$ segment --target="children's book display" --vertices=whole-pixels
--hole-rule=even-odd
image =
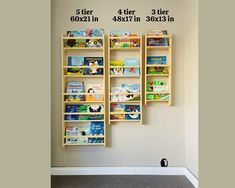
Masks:
[[[118,48],[121,47],[132,47],[130,48],[140,47],[140,42],[139,35],[135,33],[131,33],[130,31],[111,31],[110,36],[111,37],[113,37],[110,42],[110,46],[111,48],[114,47]],[[134,38],[135,37],[137,38]]]
[[[104,119],[104,115],[98,113],[102,113],[104,108],[103,105],[99,105],[93,104],[95,105],[73,104],[67,104],[65,110],[66,113],[85,113],[89,112],[91,114],[73,114],[65,115],[65,120],[102,120]]]
[[[151,47],[156,46],[166,46],[170,48],[163,48],[163,51],[160,53],[158,52],[159,48],[150,48],[150,49],[155,51],[151,51],[151,55],[148,54],[148,48],[146,48],[146,55],[145,53],[146,59],[146,70],[145,74],[146,86],[145,105],[147,101],[167,101],[169,106],[171,103],[171,56],[172,52],[171,45],[172,47],[171,35],[168,34],[167,30],[155,30],[151,31],[148,31],[145,37],[146,41],[146,45]],[[163,76],[165,77],[164,81],[161,79],[155,79],[159,76]],[[154,79],[149,80],[149,76]],[[162,54],[160,55],[154,55],[156,54]]]
[[[140,84],[121,84],[121,86],[115,87],[111,87],[111,93],[112,93],[111,97],[111,101],[117,102],[132,101],[139,101],[140,99]]]
[[[98,48],[103,46],[103,39],[98,38],[97,40],[96,37],[103,37],[104,33],[104,30],[102,29],[86,29],[88,30],[71,31],[67,31],[67,37],[81,37],[81,39],[68,39],[66,42],[66,46],[69,47],[76,47],[87,48],[98,47]],[[95,39],[88,38],[90,39],[86,39],[86,37],[92,37]]]
[[[104,123],[102,122],[90,122],[88,127],[84,126],[78,126],[80,125],[74,126],[67,126],[65,129],[65,136],[69,137],[71,138],[66,138],[65,141],[66,144],[76,144],[95,143],[104,143],[104,137],[103,139],[104,133]],[[90,138],[86,136],[95,136],[91,138]],[[84,139],[83,137],[84,135]],[[98,137],[95,137],[96,136]]]
[[[101,68],[99,68],[99,66],[103,66],[103,57],[93,57],[75,56],[68,56],[68,66],[75,66],[77,67],[68,68],[66,74],[69,75],[103,75],[103,67]],[[79,66],[87,66],[87,68],[79,68]]]
[[[140,69],[135,67],[135,66],[139,66],[140,64],[139,58],[126,58],[123,60],[111,60],[110,63],[111,66],[128,66],[128,68],[121,68],[119,67],[115,68],[111,68],[110,70],[110,74],[113,75],[140,75]]]
[[[147,81],[146,84],[146,91],[149,92],[167,92],[168,90],[168,86],[167,81]]]
[[[110,116],[111,120],[140,120],[141,117],[140,114],[137,113],[140,112],[140,105],[131,105],[115,103],[112,103],[110,107],[110,111],[113,112],[118,112],[115,114],[111,114]],[[122,113],[123,111],[123,115]]]

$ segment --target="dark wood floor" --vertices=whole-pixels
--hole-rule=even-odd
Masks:
[[[194,188],[194,187],[185,176],[163,176],[145,175],[147,176],[139,175],[120,175],[92,176],[88,175],[86,176],[52,176],[51,179],[51,188]]]

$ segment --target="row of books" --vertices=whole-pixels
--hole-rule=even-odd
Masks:
[[[86,92],[90,94],[84,95],[68,95],[66,96],[66,100],[71,101],[103,101],[103,97],[104,89],[103,84],[87,84],[86,87]],[[69,81],[67,82],[66,83],[66,93],[84,93],[85,91],[84,82],[80,81]]]
[[[68,121],[75,120],[104,120],[104,115],[95,114],[93,115],[88,114],[90,115],[65,115],[64,120],[70,120]]]
[[[117,114],[111,114],[110,116],[111,120],[140,120],[141,116],[140,114],[135,114],[139,112],[140,112],[140,105],[129,105],[116,103],[112,103],[114,104],[111,104],[110,109],[111,112],[117,112]],[[129,112],[129,114],[121,114],[121,112]],[[133,114],[131,113],[136,112]]]
[[[86,112],[93,113],[99,113],[104,111],[104,109],[103,105],[91,104],[93,105],[79,104],[67,104],[65,108],[65,112],[70,113],[88,113]]]
[[[65,141],[66,144],[86,144],[95,143],[99,144],[100,143],[104,143],[104,138],[66,138]]]
[[[170,96],[169,94],[147,94],[146,96],[147,100],[164,100],[168,101]]]
[[[146,91],[149,92],[167,92],[168,90],[168,85],[167,81],[146,81]]]
[[[75,126],[66,126],[65,131],[65,136],[89,136],[87,135],[93,136],[102,135],[100,136],[104,135],[104,122],[90,122],[88,126],[83,126],[79,125]]]
[[[111,91],[112,95],[110,97],[112,102],[113,101],[118,101],[122,102],[127,101],[139,101],[140,99],[140,84],[121,84],[121,86],[113,87],[111,87]]]
[[[169,68],[167,67],[147,67],[147,74],[168,74],[169,72]]]

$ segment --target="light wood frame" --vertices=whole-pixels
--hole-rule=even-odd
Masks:
[[[110,126],[112,121],[113,122],[138,122],[142,124],[143,122],[143,115],[142,111],[143,111],[142,107],[143,102],[142,93],[142,85],[143,81],[142,80],[143,76],[142,65],[143,65],[142,58],[142,40],[143,36],[142,35],[136,36],[113,37],[112,38],[109,34],[108,39],[108,58],[107,62],[108,78],[108,104],[108,121]],[[113,93],[111,93],[111,79],[115,79],[117,78],[125,78],[126,81],[131,78],[138,78],[139,80],[140,88],[140,92],[137,94],[140,94],[140,101],[111,101],[111,95],[113,95]],[[109,117],[114,113],[110,111],[110,107],[112,103],[134,104],[139,105],[140,105],[140,112],[139,112],[135,114],[140,114],[140,120],[113,120]],[[110,66],[111,54],[114,51],[123,51],[129,51],[130,53],[134,50],[140,51],[139,52],[139,59],[140,63],[139,66]],[[110,40],[112,39],[139,39],[140,41],[140,47],[110,47]],[[138,75],[112,75],[110,73],[111,68],[131,68],[129,67],[139,68],[140,74]],[[121,114],[134,114],[136,113],[121,112],[123,113],[118,113]],[[126,94],[124,93],[118,93],[121,94]],[[119,114],[117,113],[115,112],[115,114]]]
[[[103,37],[65,37],[62,33],[61,38],[61,79],[62,77],[61,83],[62,93],[61,97],[62,111],[62,146],[96,146],[106,146],[107,140],[107,131],[106,124],[107,126],[106,109],[106,98],[107,100],[106,91],[106,39],[106,35],[103,35]],[[65,69],[72,67],[65,64],[67,63],[66,56],[65,54],[66,50],[81,51],[91,50],[96,51],[102,51],[103,62],[103,66],[99,66],[99,68],[103,68],[103,75],[66,75],[65,73]],[[65,93],[65,86],[66,78],[88,78],[86,79],[93,78],[91,79],[102,78],[103,80],[103,86],[104,90],[102,94],[104,97],[103,101],[65,101],[65,95],[69,95],[71,93]],[[101,135],[97,136],[92,135],[80,136],[65,136],[65,131],[66,123],[79,123],[100,122],[100,121],[104,122],[104,134],[102,137]],[[66,104],[103,104],[104,109],[102,110],[105,112],[99,113],[65,113],[65,108]],[[65,40],[69,40],[67,39],[102,39],[103,41],[103,47],[89,47],[91,48],[85,47],[66,47],[64,46]],[[104,115],[104,119],[102,120],[66,120],[65,121],[64,116],[70,114],[70,115],[79,114],[89,114],[93,115],[100,114]],[[104,143],[84,143],[70,144],[66,144],[64,140],[67,138],[104,138]],[[90,66],[88,66],[71,66],[74,68],[86,68]],[[87,93],[75,93],[78,94],[87,95]]]
[[[169,106],[170,105],[172,104],[172,35],[171,34],[160,36],[149,36],[145,35],[145,51],[144,70],[145,74],[144,78],[144,104],[147,105],[147,102],[167,102]],[[168,92],[147,92],[146,83],[148,79],[148,77],[167,77],[168,79]],[[165,65],[147,65],[148,49],[155,50],[157,51],[162,50],[167,51],[168,54],[167,59],[167,64]],[[147,46],[147,39],[149,38],[168,38],[169,40],[169,46]],[[168,74],[155,74],[153,75],[147,74],[147,67],[168,67]],[[147,94],[167,94],[165,93],[169,93],[169,100],[147,100]]]

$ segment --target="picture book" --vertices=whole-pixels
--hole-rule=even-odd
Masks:
[[[86,44],[86,39],[68,39],[66,42],[66,46],[69,47],[80,47],[84,48]]]
[[[91,68],[84,68],[83,71],[83,75],[103,75],[103,68],[99,68],[93,67]]]
[[[88,106],[89,105],[85,105],[81,104],[82,105],[78,104],[66,104],[65,111],[65,112],[70,113],[86,112],[87,112]]]
[[[86,36],[89,37],[102,37],[104,34],[104,30],[99,28],[94,28],[92,29],[87,29],[86,32]]]
[[[168,74],[169,73],[168,68],[169,67],[147,67],[147,74]]]
[[[84,56],[68,56],[68,61],[67,65],[70,66],[83,66],[84,64]]]
[[[129,36],[130,35],[130,31],[111,31],[110,34],[111,37],[122,37]]]
[[[65,115],[64,120],[79,120],[79,115]]]
[[[146,84],[146,88],[147,92],[167,92],[168,90],[168,85],[167,81],[147,81]]]
[[[86,37],[86,31],[85,30],[81,30],[79,31],[67,31],[67,36],[70,37]]]
[[[153,36],[166,35],[168,34],[167,30],[151,30],[153,31],[148,31],[147,34],[147,36]]]
[[[129,76],[134,75],[139,75],[140,73],[140,69],[138,68],[131,67],[129,68],[125,68],[124,71],[124,75],[131,75]]]
[[[84,65],[89,66],[103,66],[103,57],[85,57],[84,60]]]
[[[166,56],[147,56],[147,64],[166,64],[167,63]]]
[[[96,114],[94,115],[88,115],[88,120],[104,120],[104,115]]]
[[[147,41],[147,46],[168,46],[169,45],[169,41],[168,38],[148,38]]]
[[[111,96],[111,101],[125,101],[125,95],[121,94],[118,93],[122,93],[126,91],[124,89],[126,88],[120,87],[111,87],[111,93],[113,93]],[[117,93],[117,95],[114,95],[114,93]]]
[[[89,134],[92,135],[104,135],[104,122],[90,122],[89,125]]]
[[[100,105],[94,104],[92,105],[88,105],[88,109],[87,107],[88,111],[88,112],[95,113],[103,112],[104,108],[103,105]]]
[[[69,75],[83,75],[84,69],[82,68],[68,68],[66,74]]]
[[[170,95],[168,94],[147,94],[146,98],[147,96],[147,100],[167,100],[165,101],[169,100]]]
[[[84,83],[81,81],[68,81],[66,84],[66,93],[84,93]],[[80,101],[84,100],[84,95],[68,95],[67,98],[70,101]]]
[[[102,47],[103,45],[103,40],[101,39],[86,39],[86,43],[85,47]]]
[[[128,39],[120,39],[118,46],[119,47],[130,47],[130,40]]]
[[[120,41],[119,39],[111,39],[110,46],[111,47],[119,47]]]
[[[88,143],[88,138],[66,138],[65,142],[67,143],[65,144],[83,144]]]
[[[86,95],[86,101],[103,101],[103,95],[104,89],[103,84],[87,84],[86,89],[87,93],[89,93],[89,95]]]
[[[140,40],[138,39],[130,39],[130,47],[140,47]]]
[[[65,131],[65,136],[78,136],[79,134],[79,132],[77,131],[79,131],[78,128],[79,127],[66,126]]]
[[[140,105],[125,105],[125,112],[140,112]],[[125,119],[131,120],[136,119],[134,120],[139,120],[140,118],[140,114],[125,114]]]
[[[113,103],[111,103],[110,110],[112,112],[125,112],[125,104]]]
[[[140,91],[140,84],[122,84],[123,92],[128,93],[130,94],[124,95],[124,101],[136,101],[140,100],[140,94],[132,94],[135,93],[139,93]]]
[[[110,70],[110,74],[113,75],[124,75],[124,68],[111,68]]]
[[[88,143],[104,143],[104,138],[88,138]]]
[[[125,118],[125,114],[111,114],[110,117],[111,120],[124,120]]]
[[[124,65],[127,66],[139,66],[140,63],[139,58],[125,58],[124,61]]]
[[[124,66],[124,60],[110,60],[110,66]]]

